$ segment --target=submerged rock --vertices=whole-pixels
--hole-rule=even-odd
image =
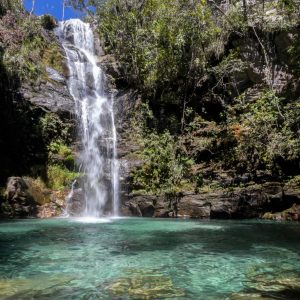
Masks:
[[[299,274],[281,265],[275,264],[261,263],[263,264],[255,265],[246,273],[247,279],[245,282],[246,293],[249,292],[261,295],[265,298],[270,299],[300,299],[300,279]],[[231,299],[245,299],[243,298],[228,298]]]
[[[265,296],[259,293],[233,293],[233,294],[226,298],[225,300],[252,300],[250,299],[257,300],[271,300],[275,298],[273,298],[265,297]]]
[[[145,299],[149,300],[153,299],[171,299],[179,297],[184,297],[184,292],[182,289],[175,287],[170,277],[163,275],[156,271],[146,270],[132,270],[128,272],[128,276],[117,279],[108,285],[106,289],[112,297],[120,297],[120,299]]]
[[[29,278],[20,278],[4,279],[0,279],[0,299],[36,299],[40,297],[42,293],[50,293],[55,291],[55,287],[60,286],[67,286],[73,279],[72,277],[64,276],[54,276],[36,276]]]
[[[250,282],[248,284],[249,287],[258,291],[265,292],[274,292],[291,291],[298,292],[299,297],[300,295],[300,277],[299,277],[295,275],[293,276],[289,275],[285,276],[281,274],[282,275],[278,275],[278,277],[274,276],[271,278],[269,274],[261,274],[250,278]]]

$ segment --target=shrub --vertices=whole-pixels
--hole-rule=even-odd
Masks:
[[[49,144],[48,149],[48,155],[50,163],[60,164],[70,169],[70,168],[74,167],[74,155],[72,149],[70,148],[65,144],[60,141],[56,141],[55,143],[54,141]]]
[[[47,176],[48,180],[47,183],[50,189],[60,190],[63,189],[71,184],[76,178],[80,176],[80,174],[76,172],[72,172],[70,171],[66,168],[60,165],[49,165],[47,171]]]
[[[67,123],[62,121],[60,117],[56,114],[52,113],[46,113],[40,120],[40,125],[42,134],[44,139],[47,144],[49,144],[53,141],[60,141],[69,142],[71,139],[71,125]]]
[[[41,17],[40,19],[42,27],[47,30],[52,30],[57,26],[56,21],[53,16],[47,14],[42,16]]]
[[[237,163],[242,170],[251,172],[255,172],[260,169],[263,170],[268,169],[274,172],[280,172],[281,167],[280,162],[285,161],[285,163],[298,160],[300,155],[300,143],[296,124],[300,119],[300,109],[295,105],[284,105],[285,99],[278,97],[273,91],[267,90],[260,94],[259,98],[254,101],[247,103],[242,102],[234,108],[241,113],[235,117],[233,114],[228,117],[230,123],[233,125],[239,124],[239,134],[237,137],[237,145],[235,151]]]
[[[184,178],[186,177],[193,162],[193,161],[179,154],[174,137],[167,132],[160,134],[152,133],[146,136],[144,140],[143,150],[141,154],[141,158],[143,161],[143,165],[132,172],[132,180],[135,191],[136,190],[152,194],[173,194],[180,191],[180,187]]]

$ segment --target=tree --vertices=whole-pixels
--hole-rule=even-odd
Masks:
[[[62,13],[62,21],[64,21],[65,11],[66,4],[66,0],[63,0]]]
[[[32,15],[34,11],[35,5],[35,0],[32,0],[32,8],[30,12],[30,15]]]

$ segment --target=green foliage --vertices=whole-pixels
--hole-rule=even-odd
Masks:
[[[293,73],[295,73],[297,77],[298,76],[300,75],[300,67],[299,63],[300,59],[300,33],[297,31],[293,33],[291,42],[287,50],[289,60],[289,64],[293,66]]]
[[[55,141],[57,142],[51,142],[48,146],[48,155],[50,163],[60,164],[66,166],[64,167],[70,168],[74,167],[75,161],[73,151],[68,146],[63,143],[59,141]]]
[[[46,144],[50,144],[53,140],[59,143],[62,142],[68,143],[71,139],[71,125],[67,123],[62,121],[58,115],[53,113],[46,113],[45,116],[40,119],[40,125],[42,134]]]
[[[4,50],[4,63],[7,70],[11,73],[16,75],[23,81],[37,80],[46,75],[46,66],[52,67],[62,73],[63,55],[57,44],[57,41],[46,34],[43,26],[54,27],[50,16],[43,16],[41,19],[33,16],[29,16],[23,12],[19,14],[7,12],[0,21],[0,26],[1,38],[0,45]]]
[[[54,154],[58,154],[65,158],[66,158],[72,155],[72,150],[66,145],[62,143],[58,142],[51,142],[49,146],[48,147],[49,153]]]
[[[42,27],[47,30],[53,30],[56,26],[56,22],[53,16],[46,14],[40,17],[42,18],[40,19]]]
[[[42,68],[39,62],[43,50],[47,45],[47,43],[39,31],[39,24],[36,19],[32,19],[24,15],[18,17],[16,14],[8,13],[2,20],[1,24],[5,33],[4,37],[2,41],[5,50],[4,59],[6,68],[12,73],[17,74],[20,79],[27,80],[30,78],[37,79],[42,72]]]
[[[62,74],[65,74],[66,69],[65,66],[64,59],[64,55],[59,48],[58,44],[54,41],[53,41],[45,48],[42,54],[42,61],[43,69],[47,66],[51,67],[57,71]]]
[[[27,177],[23,177],[29,188],[29,192],[37,202],[41,205],[45,204],[50,202],[51,195],[48,190],[46,185],[43,180],[39,177],[37,178]]]
[[[288,183],[289,184],[291,185],[300,187],[300,175],[296,176],[290,179]]]
[[[0,3],[0,16],[6,15],[7,11],[11,11],[16,12],[21,11],[23,10],[22,5],[20,0],[1,0]]]
[[[67,168],[60,165],[49,165],[47,169],[47,176],[48,180],[47,183],[49,188],[56,190],[61,190],[65,188],[71,184],[74,180],[80,176],[80,173],[74,172],[69,171]]]
[[[220,37],[220,29],[214,21],[210,8],[205,1],[190,2],[173,0],[162,1],[158,0],[134,1],[129,3],[117,0],[110,0],[100,12],[100,31],[106,43],[107,49],[113,52],[121,63],[129,82],[133,82],[152,95],[174,88],[174,85],[181,83],[181,90],[197,78],[202,75],[206,68],[208,60],[211,56],[220,52],[217,41]]]
[[[198,174],[194,176],[195,186],[196,184],[195,191],[197,193],[198,193],[200,188],[202,187],[204,183],[204,179],[202,174],[200,173],[198,173]]]
[[[187,154],[191,157],[197,162],[205,161],[213,156],[217,149],[218,145],[218,141],[220,137],[220,130],[215,122],[211,121],[207,121],[202,118],[199,115],[195,114],[191,121],[186,125],[184,133],[179,139],[181,147],[181,151]]]
[[[244,72],[247,68],[249,64],[240,58],[239,55],[240,49],[232,49],[227,56],[223,57],[222,61],[216,66],[212,68],[212,74],[216,77],[217,83],[213,89],[213,90],[218,87],[221,87],[229,93],[230,93],[230,89],[235,90],[237,84],[236,79],[238,74]]]
[[[300,117],[300,111],[298,102],[293,104],[293,108],[288,105],[284,105],[284,99],[280,98],[272,91],[267,90],[261,94],[256,101],[248,103],[243,103],[243,99],[235,108],[239,113],[235,118],[230,114],[228,118],[232,125],[239,124],[238,132],[236,135],[237,140],[236,157],[241,168],[251,172],[255,172],[260,169],[269,169],[274,171],[278,171],[277,161],[293,161],[299,159],[300,155],[300,143],[299,134],[295,130]]]
[[[132,173],[133,186],[136,191],[155,194],[174,195],[187,186],[193,186],[198,192],[212,187],[204,184],[207,179],[204,169],[224,168],[232,170],[233,174],[249,172],[254,175],[260,171],[277,176],[291,172],[288,166],[296,166],[300,156],[300,109],[297,91],[292,91],[294,99],[288,99],[286,92],[274,85],[272,76],[281,68],[296,80],[299,76],[299,19],[300,13],[298,0],[278,1],[227,1],[228,7],[217,5],[221,1],[143,0],[108,0],[106,5],[95,0],[93,4],[97,6],[96,18],[99,22],[99,32],[105,45],[105,50],[116,57],[129,84],[141,92],[143,101],[133,118],[136,122],[131,126],[138,129],[129,137],[133,140],[139,140],[142,151],[139,155],[144,164]],[[158,134],[151,132],[154,127],[159,132],[166,130],[179,136],[172,136],[168,133]],[[85,9],[86,1],[74,1],[78,8]],[[198,165],[193,167],[194,172],[190,172],[192,163]],[[288,40],[290,47],[285,47]],[[296,167],[293,172],[300,172]]]
[[[172,194],[180,191],[180,186],[183,180],[188,174],[193,161],[183,156],[178,153],[176,143],[174,137],[167,132],[159,135],[154,133],[152,133],[146,136],[144,140],[143,150],[141,154],[141,159],[144,161],[142,166],[133,171],[132,178],[134,189],[148,193],[155,194]]]

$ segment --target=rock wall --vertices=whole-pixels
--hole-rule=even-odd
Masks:
[[[11,51],[11,47],[16,47],[18,41],[8,39],[4,34],[13,34],[23,34],[22,29],[15,26],[9,28],[5,21],[1,22],[0,53],[0,87],[1,93],[0,112],[0,186],[2,191],[0,198],[0,215],[8,217],[51,216],[56,215],[60,209],[55,209],[63,204],[56,205],[54,198],[64,200],[61,196],[56,197],[59,191],[52,191],[43,186],[41,195],[37,195],[34,186],[29,182],[24,181],[24,177],[34,179],[39,178],[47,183],[47,174],[49,145],[53,140],[60,139],[63,135],[68,137],[68,141],[62,141],[69,144],[74,142],[76,125],[73,100],[68,90],[67,84],[68,70],[63,49],[59,44],[52,29],[44,29],[36,17],[28,20],[34,26],[29,30],[36,30],[41,40],[45,41],[53,47],[45,50],[49,52],[40,51],[41,57],[34,57],[39,60],[36,64],[43,68],[37,78],[32,79],[28,73],[28,78],[21,78],[18,70],[8,70],[3,53]],[[41,197],[49,203],[39,203]],[[8,17],[13,18],[19,17],[11,13]],[[26,14],[22,13],[22,18],[28,18]],[[42,195],[44,193],[49,196]]]
[[[145,195],[133,196],[123,204],[122,211],[124,215],[146,217],[174,217],[197,218],[233,219],[252,218],[277,218],[267,212],[281,212],[294,206],[293,212],[294,212],[276,219],[300,220],[300,191],[299,187],[283,185],[280,183],[274,182],[257,185],[250,185],[246,187],[224,190],[217,190],[210,192],[199,194],[183,194],[177,199],[167,199],[163,197],[149,196]]]
[[[180,199],[175,201],[152,195],[131,195],[130,174],[131,170],[142,163],[132,155],[138,146],[134,142],[128,143],[129,137],[127,133],[135,129],[130,127],[130,119],[133,115],[132,111],[137,110],[140,97],[137,92],[130,91],[128,92],[119,92],[120,97],[116,98],[119,113],[119,153],[122,164],[122,198],[123,202],[122,211],[124,215],[150,217],[175,217],[210,218],[268,218],[298,220],[300,199],[299,186],[291,186],[279,178],[270,178],[265,174],[256,176],[255,180],[248,184],[253,174],[238,175],[234,174],[232,178],[219,179],[215,182],[221,187],[210,192],[194,194],[188,191],[183,191]],[[189,104],[201,115],[210,119],[219,114],[226,106],[231,105],[233,98],[245,92],[245,103],[250,103],[256,100],[260,93],[270,86],[277,94],[290,100],[298,99],[300,95],[300,90],[298,66],[288,51],[297,38],[297,29],[289,31],[284,30],[270,33],[261,31],[258,38],[254,31],[246,39],[232,35],[226,46],[226,55],[233,49],[238,49],[238,57],[246,64],[241,68],[232,68],[233,72],[224,78],[225,85],[216,87],[215,79],[208,76],[203,84],[196,88],[194,96]],[[287,164],[282,169],[291,175],[299,174],[299,163],[297,162],[291,165]],[[120,77],[122,72],[116,69],[117,63],[113,62],[114,67],[107,67],[107,71],[114,69],[112,76],[116,74]],[[222,95],[213,103],[210,91],[214,87],[215,96]],[[212,169],[214,163],[211,156],[210,161],[205,165]],[[292,212],[286,215],[279,213],[293,207]],[[269,61],[265,62],[264,51],[266,51]],[[161,122],[163,124],[166,112],[163,113]],[[260,45],[261,41],[265,48]]]

